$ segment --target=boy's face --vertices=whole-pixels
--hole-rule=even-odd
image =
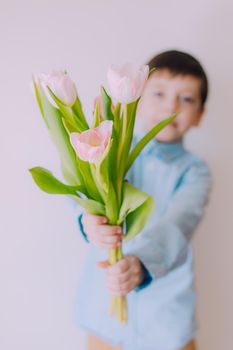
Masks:
[[[192,127],[198,126],[204,111],[200,97],[200,79],[197,78],[191,75],[173,75],[168,69],[161,69],[152,73],[147,82],[138,106],[138,112],[145,131],[149,131],[152,127],[162,120],[176,113],[179,113],[175,120],[163,129],[156,137],[157,140],[161,142],[172,142],[179,139]]]

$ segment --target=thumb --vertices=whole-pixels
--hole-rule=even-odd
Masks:
[[[106,268],[111,265],[109,263],[106,259],[106,261],[100,261],[96,263],[97,267],[104,268]]]

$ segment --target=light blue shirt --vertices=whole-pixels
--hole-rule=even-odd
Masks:
[[[202,159],[184,149],[183,140],[167,144],[153,140],[144,149],[130,170],[127,179],[137,187],[153,196],[156,203],[153,213],[144,228],[135,238],[124,245],[123,250],[124,255],[135,255],[141,260],[147,271],[146,277],[142,284],[127,295],[128,313],[128,321],[127,325],[122,325],[114,318],[110,318],[108,311],[110,297],[105,284],[104,270],[96,268],[96,262],[107,259],[107,251],[96,247],[91,243],[87,243],[89,247],[75,302],[74,320],[77,325],[94,334],[113,345],[121,346],[125,350],[177,350],[181,348],[195,336],[197,328],[195,317],[195,293],[193,281],[192,252],[190,241],[198,223],[202,217],[211,186],[211,179],[208,167]],[[79,206],[76,212],[78,221],[78,216],[83,210]],[[81,226],[77,225],[78,229],[81,233]]]

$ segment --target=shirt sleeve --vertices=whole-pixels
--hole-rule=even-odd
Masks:
[[[140,260],[146,270],[146,282],[136,288],[137,291],[149,284],[153,280],[163,276],[173,269],[180,265],[186,260],[188,249],[188,245],[192,237],[193,233],[204,213],[204,208],[208,200],[212,182],[210,172],[208,167],[203,160],[198,160],[186,170],[175,189],[171,197],[166,211],[161,218],[150,219],[140,234],[134,238],[130,250],[130,254],[137,256]]]
[[[80,214],[77,218],[77,219],[81,233],[83,236],[85,240],[85,241],[89,243],[89,241],[83,227],[82,220],[82,218],[83,214]]]

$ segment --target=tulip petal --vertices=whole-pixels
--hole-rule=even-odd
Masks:
[[[135,64],[129,62],[121,65],[112,64],[109,69],[107,75],[108,80],[111,94],[118,102],[128,104],[138,99],[141,95],[145,85],[146,80],[148,79],[149,71],[149,66],[147,65],[141,67]]]
[[[99,162],[101,158],[102,158],[107,146],[112,133],[112,128],[113,122],[108,120],[102,122],[99,126],[95,128],[89,129],[81,133],[70,133],[70,139],[71,143],[77,154],[80,159],[87,161],[91,163],[95,163]]]
[[[77,94],[75,85],[71,79],[68,74],[61,70],[51,70],[48,74],[42,73],[38,75],[37,76],[36,80],[36,84],[40,84],[42,86],[47,98],[48,98],[49,102],[56,108],[58,108],[57,104],[55,102],[48,91],[47,86],[51,89],[54,94],[66,105],[71,107],[75,102],[77,97]]]

